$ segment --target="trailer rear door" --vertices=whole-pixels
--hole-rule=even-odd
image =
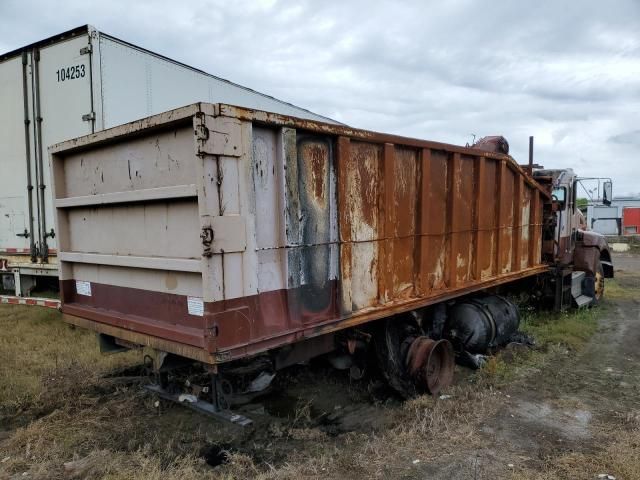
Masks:
[[[0,192],[0,253],[19,251],[29,251],[29,240],[24,234],[27,227],[28,212],[26,200],[27,192],[24,129],[23,78],[22,57],[18,56],[0,63],[0,166],[2,185]]]
[[[42,120],[42,129],[41,138],[37,138],[38,155],[42,155],[43,168],[40,177],[46,189],[39,188],[39,193],[44,196],[40,199],[40,227],[41,235],[49,235],[54,227],[49,163],[47,151],[48,145],[93,132],[93,113],[91,79],[92,78],[90,53],[87,48],[90,41],[89,35],[83,35],[40,49],[39,60],[35,62],[33,70],[37,93],[40,100],[40,116]],[[47,236],[46,241],[50,249],[55,249],[57,243],[55,237]],[[36,100],[36,119],[38,105]]]

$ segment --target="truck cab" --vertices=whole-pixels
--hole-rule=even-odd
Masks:
[[[543,234],[544,250],[548,262],[552,264],[558,273],[558,280],[565,288],[570,284],[573,299],[578,306],[597,304],[604,292],[604,279],[614,277],[610,251],[606,238],[600,233],[588,230],[583,214],[577,207],[577,195],[580,182],[585,179],[579,178],[572,169],[536,170],[533,174],[535,179],[549,187],[552,199]],[[611,199],[611,180],[606,180],[603,184],[601,202],[607,204]],[[564,278],[571,273],[571,281]],[[559,295],[560,302],[563,302],[564,295]],[[599,188],[601,179],[588,179],[599,181]]]

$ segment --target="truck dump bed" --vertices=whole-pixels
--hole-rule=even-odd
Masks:
[[[547,194],[508,156],[433,142],[409,139],[219,104],[196,104],[56,145],[50,148],[59,249],[62,309],[67,321],[132,343],[150,346],[210,364],[220,363],[406,311],[545,271],[541,259],[542,205]]]

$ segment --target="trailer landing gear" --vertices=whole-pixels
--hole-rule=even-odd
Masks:
[[[173,394],[167,391],[157,384],[154,384],[143,387],[165,400],[174,402],[187,407],[198,412],[211,416],[218,419],[230,422],[243,427],[249,426],[254,422],[247,417],[233,412],[229,410],[224,410],[218,405],[197,399],[193,402],[189,401],[180,401],[180,394]]]
[[[251,419],[231,411],[229,399],[233,394],[233,387],[229,382],[220,378],[217,366],[210,366],[205,374],[210,379],[209,386],[199,386],[188,382],[176,389],[169,378],[169,371],[184,367],[192,363],[181,358],[158,350],[148,349],[144,359],[149,372],[155,379],[155,383],[144,386],[145,389],[165,400],[180,404],[198,412],[244,427],[249,426],[253,423]],[[203,400],[199,396],[210,393],[211,402]],[[185,384],[188,388],[187,393],[183,392]]]

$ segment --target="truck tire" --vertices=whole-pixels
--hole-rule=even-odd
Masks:
[[[594,277],[594,296],[590,306],[598,306],[603,297],[605,289],[605,282],[604,269],[600,260],[598,260],[596,265]]]

